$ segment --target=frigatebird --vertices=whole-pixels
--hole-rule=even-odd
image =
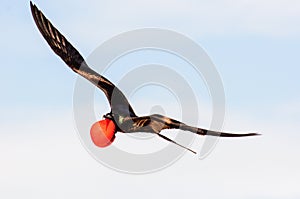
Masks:
[[[107,79],[90,68],[81,55],[72,45],[52,24],[37,7],[30,0],[31,11],[35,22],[40,32],[55,53],[76,73],[82,76],[104,92],[109,102],[111,108],[110,112],[103,116],[105,119],[95,123],[90,130],[92,140],[94,144],[100,147],[105,147],[112,143],[115,138],[116,132],[129,133],[142,132],[155,134],[164,139],[188,150],[196,154],[196,152],[159,133],[165,129],[179,129],[191,132],[203,136],[207,135],[225,137],[242,137],[259,135],[256,133],[250,133],[238,134],[213,131],[208,130],[187,125],[179,121],[159,114],[155,114],[147,116],[137,116],[127,99],[120,89]]]

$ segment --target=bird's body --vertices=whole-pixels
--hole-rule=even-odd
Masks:
[[[96,72],[89,67],[82,56],[80,54],[67,40],[51,23],[35,5],[30,2],[31,10],[34,20],[39,30],[52,49],[74,72],[82,76],[88,80],[101,90],[103,91],[107,98],[111,107],[111,112],[104,116],[106,120],[112,120],[116,128],[112,128],[115,134],[117,131],[125,133],[130,133],[141,132],[154,133],[166,140],[172,142],[193,152],[195,152],[160,134],[161,131],[165,129],[180,129],[192,132],[201,135],[208,135],[226,137],[240,137],[257,135],[256,133],[236,134],[210,131],[200,128],[190,126],[176,120],[157,114],[139,117],[135,113],[132,107],[123,93],[111,82],[106,78]],[[107,126],[103,126],[104,130]],[[92,127],[91,133],[94,129]]]

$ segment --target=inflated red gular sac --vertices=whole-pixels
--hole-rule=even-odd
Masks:
[[[115,138],[116,129],[115,125],[113,121],[109,119],[103,119],[105,120],[101,120],[93,124],[90,130],[91,139],[95,145],[102,148],[105,147],[109,146],[114,140]]]

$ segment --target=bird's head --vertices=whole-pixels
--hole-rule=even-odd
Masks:
[[[112,119],[113,118],[105,117],[109,114],[106,114],[103,120],[98,121],[91,126],[90,132],[91,138],[94,144],[99,147],[106,147],[110,145],[114,140],[115,139],[116,127]]]
[[[110,113],[108,113],[104,115],[103,116],[104,119],[108,119],[113,120],[113,116],[111,111]]]

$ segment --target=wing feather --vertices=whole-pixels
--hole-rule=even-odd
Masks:
[[[104,77],[100,75],[89,67],[86,63],[84,59],[81,55],[63,35],[58,31],[44,15],[37,7],[37,6],[30,2],[31,11],[35,22],[40,32],[51,48],[71,69],[91,82],[103,91],[109,101],[113,113],[121,115],[124,117],[132,116],[136,116],[131,106],[125,96],[114,84]]]
[[[158,133],[162,130],[167,129],[179,129],[187,131],[189,131],[196,134],[205,136],[206,135],[214,136],[227,137],[240,137],[255,136],[260,134],[254,133],[240,133],[242,134],[234,133],[228,133],[213,131],[208,130],[201,128],[190,126],[178,121],[168,117],[157,114],[156,114],[144,117],[137,117],[132,120],[133,123],[135,127],[132,131],[137,132],[147,130],[152,129],[151,133],[152,132]]]

